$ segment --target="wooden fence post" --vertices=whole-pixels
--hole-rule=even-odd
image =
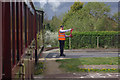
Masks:
[[[71,49],[71,37],[69,37],[69,49]]]
[[[97,48],[99,48],[99,36],[97,36]]]

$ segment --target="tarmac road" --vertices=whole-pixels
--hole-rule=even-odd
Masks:
[[[65,52],[65,55],[67,55],[63,58],[75,58],[88,57],[118,57],[118,52]],[[48,58],[59,58],[59,53],[50,53],[45,57]]]
[[[87,57],[118,57],[118,52],[80,52],[78,53],[65,53],[66,55],[66,57],[70,58],[74,58]]]

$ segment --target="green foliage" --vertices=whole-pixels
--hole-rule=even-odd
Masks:
[[[112,16],[112,18],[117,24],[114,25],[114,27],[116,27],[116,31],[120,31],[120,26],[119,25],[120,24],[120,16],[119,16],[120,15],[120,12],[116,13]],[[117,26],[117,27],[116,26]]]
[[[119,11],[118,13],[114,13],[113,17],[112,17],[116,22],[120,22],[120,15],[119,17],[120,13]]]
[[[66,21],[69,21],[71,17],[72,16],[78,11],[83,8],[83,3],[79,2],[75,2],[71,7],[70,11],[67,12],[69,13],[65,13],[65,16],[63,18],[63,23],[61,24],[65,25]]]
[[[109,31],[118,30],[116,29],[117,27],[117,22],[114,21],[114,19],[110,18],[109,13],[110,15],[110,6],[107,6],[106,4],[98,2],[89,2],[83,7],[79,8],[78,7],[76,11],[76,8],[78,3],[74,3],[71,7],[72,7],[68,13],[67,12],[63,18],[63,22],[62,23],[65,27],[66,28],[74,28],[74,30],[79,31]],[[75,10],[75,11],[73,10],[74,8]]]
[[[50,24],[51,28],[52,29],[50,30],[55,32],[57,30],[61,23],[61,20],[56,17],[58,16],[53,16],[53,17]]]
[[[71,7],[70,12],[75,12],[81,9],[82,9],[83,5],[83,3],[81,2],[75,2]]]
[[[49,31],[56,32],[57,31],[59,26],[60,26],[62,21],[61,20],[61,19],[56,16],[54,16],[53,15],[52,20],[49,20],[45,19],[45,22],[44,22],[46,26],[46,30],[51,30]]]
[[[71,39],[71,45],[72,49],[87,48],[97,48],[97,37],[99,37],[99,47],[103,48],[107,48],[105,47],[110,48],[116,48],[120,47],[120,45],[118,41],[119,32],[113,31],[97,31],[93,32],[74,32],[72,33],[73,37]],[[67,50],[69,47],[69,38],[66,38],[65,47]]]
[[[56,32],[46,31],[44,35],[44,40],[45,46],[46,48],[49,44],[52,48],[54,47],[58,47],[58,32]]]
[[[34,75],[39,75],[43,73],[44,65],[44,63],[43,62],[39,62],[36,66],[35,64],[35,68]]]

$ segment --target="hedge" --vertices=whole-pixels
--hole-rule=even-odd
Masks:
[[[119,48],[120,46],[119,41],[118,41],[120,36],[118,31],[99,31],[95,32],[73,32],[72,35],[73,36],[70,40],[71,40],[71,47],[72,49],[87,48],[98,48],[96,47],[103,48]],[[69,42],[69,38],[66,38],[65,45],[65,49],[69,49]],[[97,45],[98,42],[98,47]]]

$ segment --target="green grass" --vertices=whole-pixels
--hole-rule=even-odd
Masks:
[[[118,57],[93,57],[89,58],[79,58],[69,59],[57,60],[55,61],[61,63],[61,65],[59,67],[64,69],[69,72],[76,72],[85,71],[85,72],[88,70],[82,70],[77,66],[82,65],[118,65]],[[117,70],[111,70],[113,69],[109,70],[95,70],[96,71],[101,71],[106,72],[110,71],[111,73],[111,71],[115,72]],[[93,71],[94,71],[94,70],[90,70]]]
[[[118,72],[118,69],[80,69],[76,72]]]

